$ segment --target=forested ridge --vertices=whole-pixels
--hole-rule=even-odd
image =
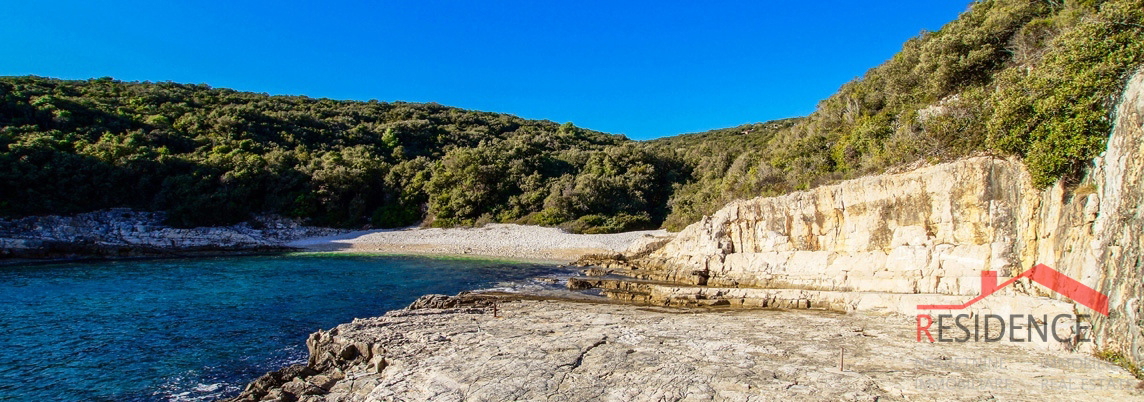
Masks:
[[[1040,186],[1082,174],[1088,160],[1100,153],[1111,123],[1111,109],[1127,76],[1144,63],[1144,0],[1087,1],[999,0],[976,2],[956,20],[935,32],[925,32],[905,44],[899,53],[819,104],[810,116],[640,142],[575,126],[431,104],[345,101],[250,93],[189,84],[120,82],[109,78],[78,81],[33,77],[0,77],[0,217],[74,213],[112,207],[168,211],[169,223],[178,226],[231,224],[263,212],[307,219],[310,224],[343,227],[398,227],[420,222],[435,226],[475,225],[487,222],[512,222],[560,226],[577,232],[604,232],[661,227],[677,230],[737,198],[775,195],[877,172],[921,160],[936,162],[978,153],[1021,156]]]
[[[176,83],[131,83],[112,80],[66,81],[33,77],[0,79],[3,106],[0,113],[0,213],[9,216],[70,213],[117,206],[169,211],[171,223],[180,226],[229,224],[244,220],[254,213],[275,213],[308,219],[313,225],[394,227],[412,224],[428,218],[438,226],[474,224],[480,221],[523,221],[548,225],[570,222],[594,213],[605,218],[587,217],[592,227],[625,229],[652,226],[665,215],[662,207],[680,167],[638,148],[626,138],[558,124],[429,104],[339,101],[291,96],[274,96]]]

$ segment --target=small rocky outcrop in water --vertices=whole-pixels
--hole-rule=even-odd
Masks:
[[[111,209],[71,216],[52,216],[32,217],[10,220],[0,219],[0,257],[34,258],[80,256],[128,256],[165,255],[193,252],[234,251],[250,251],[283,249],[283,243],[303,237],[322,236],[343,232],[339,230],[304,226],[293,220],[272,216],[261,216],[248,223],[223,227],[173,228],[162,224],[166,216],[161,212],[143,212],[126,209]]]
[[[455,296],[450,296],[438,294],[432,294],[421,296],[405,309],[408,310],[433,309],[446,309],[464,307],[470,307],[479,308],[492,307],[499,300],[505,298],[489,295],[465,292]]]
[[[306,343],[311,355],[307,364],[264,375],[231,401],[545,400],[833,400],[973,400],[996,399],[1119,400],[1141,397],[1131,374],[1089,356],[1012,347],[995,343],[915,343],[911,323],[898,317],[809,311],[685,308],[637,308],[625,305],[546,300],[493,299],[476,293],[455,298],[433,295],[413,303],[419,308],[394,311],[380,317],[362,319],[311,335]],[[1102,384],[1080,393],[1064,393],[1045,385],[1047,381],[1063,381],[1069,384]],[[475,306],[497,300],[498,316],[491,308]]]

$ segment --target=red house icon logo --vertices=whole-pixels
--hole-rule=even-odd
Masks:
[[[959,310],[967,308],[988,296],[1022,278],[1027,278],[1098,312],[1107,317],[1109,313],[1109,300],[1107,296],[1063,274],[1044,264],[1039,264],[1034,267],[1003,283],[997,284],[997,271],[982,271],[981,276],[981,294],[965,303],[960,305],[917,305],[918,310]]]

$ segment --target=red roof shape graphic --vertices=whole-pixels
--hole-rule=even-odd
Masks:
[[[1109,301],[1107,296],[1095,290],[1044,264],[1039,264],[1034,267],[1007,281],[998,285],[997,271],[981,271],[981,294],[973,299],[961,305],[917,305],[918,310],[958,310],[967,308],[988,296],[1022,278],[1027,278],[1098,312],[1105,316],[1109,316]]]

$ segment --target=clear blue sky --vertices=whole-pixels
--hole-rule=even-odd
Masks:
[[[457,1],[414,0],[390,1],[149,1],[7,0],[0,13],[0,75],[36,75],[72,79],[110,76],[118,79],[200,83],[249,91],[341,99],[427,102],[577,124],[583,127],[645,139],[807,114],[838,87],[892,56],[906,40],[923,30],[936,30],[968,7],[968,1],[797,2],[741,1]]]

